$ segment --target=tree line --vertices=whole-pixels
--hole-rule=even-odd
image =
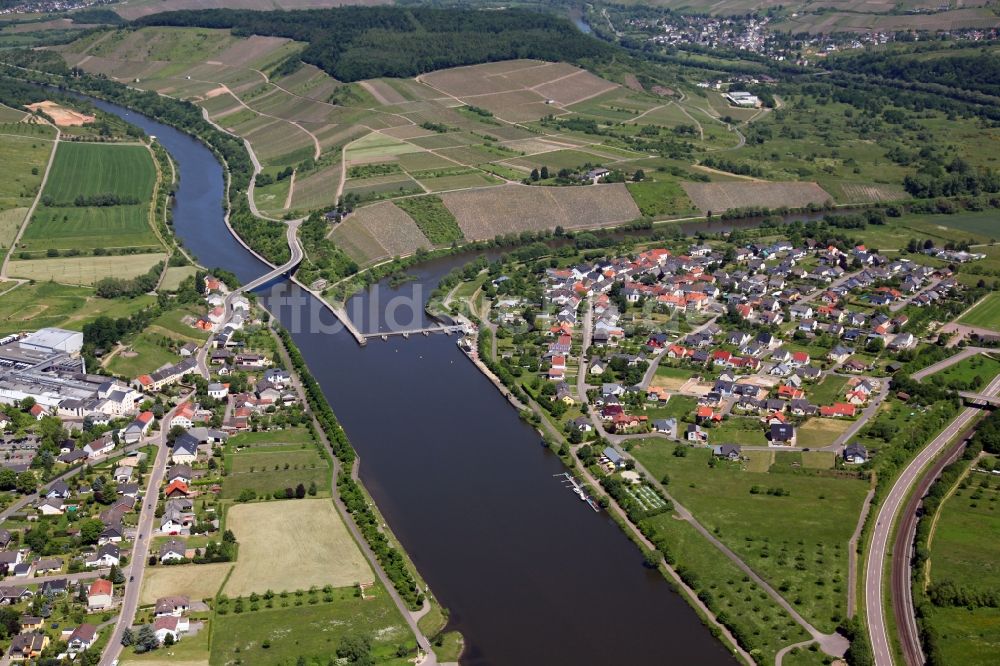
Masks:
[[[262,35],[283,37],[309,43],[300,56],[302,61],[319,67],[335,78],[347,82],[376,77],[407,77],[443,68],[509,59],[526,58],[568,62],[607,58],[615,49],[597,39],[583,35],[566,19],[542,13],[517,9],[487,12],[464,9],[440,9],[421,7],[342,7],[331,9],[263,12],[222,9],[166,12],[143,17],[133,23],[137,26],[168,26],[230,29],[237,36]]]

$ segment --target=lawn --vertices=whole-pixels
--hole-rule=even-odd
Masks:
[[[673,456],[674,446],[663,446],[662,441],[648,440],[630,451],[657,479],[669,474],[668,490],[705,525],[775,587],[808,619],[824,631],[832,631],[846,612],[847,543],[854,529],[868,483],[854,478],[831,476],[829,472],[805,469],[800,453],[778,453],[768,473],[745,471],[740,464],[722,462],[710,467],[711,450],[685,448],[686,456]],[[780,496],[766,492],[779,488],[788,493]]]
[[[314,440],[308,429],[297,427],[280,431],[256,432],[241,433],[230,438],[227,443],[228,448],[233,449],[240,447],[265,447],[298,444],[312,444]]]
[[[332,658],[340,641],[347,636],[366,635],[371,637],[374,663],[402,666],[408,663],[408,656],[396,657],[396,649],[401,645],[416,650],[415,641],[383,587],[377,585],[365,592],[375,598],[363,600],[355,596],[353,589],[335,589],[330,601],[310,605],[300,597],[276,598],[272,601],[276,608],[267,609],[264,602],[259,610],[216,616],[211,651],[211,666],[241,663],[257,666],[282,666],[295,663],[297,658],[306,656],[307,664],[318,658],[322,664]]]
[[[796,445],[803,448],[821,448],[832,444],[851,424],[849,420],[812,417],[796,430]]]
[[[152,159],[146,147],[139,145],[129,145],[63,142],[59,145],[43,196],[50,196],[55,202],[65,205],[72,205],[77,196],[87,197],[111,193],[124,197],[132,197],[143,203],[150,199],[156,175]]]
[[[136,654],[130,650],[124,650],[121,654],[121,664],[141,664],[145,666],[208,666],[210,653],[209,644],[211,629],[207,626],[194,636],[184,635],[180,641],[169,647],[164,646],[159,649],[141,654]]]
[[[303,499],[239,504],[229,507],[226,517],[226,526],[234,532],[239,543],[239,556],[236,567],[225,586],[226,593],[231,596],[249,595],[253,592],[307,590],[311,587],[329,585],[344,587],[373,581],[376,577],[330,500]]]
[[[161,284],[161,289],[168,291],[176,291],[185,279],[196,274],[197,270],[195,266],[171,266],[166,269],[164,278]],[[201,333],[200,330],[195,332]]]
[[[826,375],[820,383],[807,388],[807,397],[814,405],[830,405],[836,402],[842,402],[845,396],[848,379],[833,375]]]
[[[203,314],[203,309],[197,306],[179,306],[164,312],[151,322],[151,326],[155,326],[163,333],[184,341],[203,342],[211,336],[210,332],[195,328],[184,322],[185,317],[194,320]]]
[[[166,338],[143,330],[130,343],[127,349],[116,354],[107,364],[107,369],[115,374],[129,378],[133,378],[150,373],[167,364],[178,362],[181,358],[161,343]]]
[[[159,565],[145,569],[139,604],[147,605],[153,604],[160,597],[174,595],[185,595],[194,600],[211,599],[217,594],[231,567],[231,563],[211,564]]]
[[[259,446],[226,456],[226,466],[229,473],[225,477],[220,495],[221,499],[236,499],[245,489],[251,489],[261,496],[270,496],[273,492],[295,487],[300,483],[308,488],[312,483],[316,484],[320,496],[328,496],[330,484],[330,465],[311,445],[299,445],[298,448],[281,447],[279,451],[270,451],[265,447]]]
[[[708,429],[709,437],[708,442],[713,445],[730,444],[761,446],[767,446],[768,442],[765,436],[764,426],[757,417],[737,417],[731,416],[714,427]]]
[[[986,328],[993,330],[1000,330],[1000,293],[990,293],[970,310],[961,316],[959,323],[977,327]]]

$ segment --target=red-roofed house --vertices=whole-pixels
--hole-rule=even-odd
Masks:
[[[92,611],[97,610],[106,610],[112,606],[113,594],[113,585],[110,580],[102,579],[98,579],[91,584],[88,590],[88,609]]]
[[[854,405],[839,402],[829,406],[820,406],[820,415],[824,417],[852,417],[856,414],[856,409]]]

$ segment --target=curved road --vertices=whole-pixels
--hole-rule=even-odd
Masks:
[[[900,475],[884,500],[878,512],[867,556],[864,592],[867,626],[872,642],[873,653],[876,666],[893,666],[893,651],[885,624],[885,611],[883,598],[885,563],[893,526],[904,502],[923,469],[943,450],[952,439],[966,428],[980,411],[976,406],[964,410],[929,444],[921,450]],[[1000,375],[981,392],[988,395],[995,395],[1000,389]]]

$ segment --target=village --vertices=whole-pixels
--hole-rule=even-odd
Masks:
[[[203,284],[206,315],[194,324],[212,331],[207,344],[180,347],[176,362],[129,380],[87,373],[80,333],[53,328],[6,338],[0,346],[3,369],[0,386],[3,467],[0,471],[0,577],[0,637],[12,662],[47,656],[93,664],[115,629],[112,617],[140,595],[125,596],[126,573],[135,581],[134,561],[151,566],[234,561],[237,542],[232,530],[221,530],[222,502],[245,502],[263,496],[285,499],[329,494],[329,463],[317,453],[315,440],[309,433],[302,394],[293,387],[291,373],[275,361],[279,343],[247,296],[231,293],[222,281],[207,275]],[[196,635],[210,611],[204,602],[177,592],[142,600],[134,627],[121,627],[121,643],[140,653]],[[240,444],[242,433],[295,442],[295,451],[282,455],[285,460],[299,459],[310,462],[241,469],[239,451],[259,444],[256,438]],[[222,317],[224,299],[228,299],[228,316]]]
[[[628,452],[632,444],[656,439],[710,449],[717,458],[745,465],[750,451],[816,451],[834,454],[837,467],[862,470],[873,454],[858,438],[888,396],[890,379],[921,341],[925,321],[911,321],[912,313],[933,304],[961,301],[963,289],[948,264],[921,259],[931,256],[958,264],[983,258],[975,253],[929,248],[907,257],[891,258],[860,245],[822,244],[810,238],[798,246],[784,240],[734,247],[729,244],[703,243],[670,249],[654,246],[631,255],[530,271],[505,264],[504,273],[482,285],[496,295],[490,315],[496,334],[497,361],[545,410],[576,450],[596,444],[600,464],[613,472],[633,468]]]

